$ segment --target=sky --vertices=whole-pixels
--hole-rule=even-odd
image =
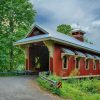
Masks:
[[[32,2],[33,6],[37,13],[36,18],[36,23],[42,26],[44,26],[52,30],[56,30],[57,26],[61,24],[69,24],[74,28],[78,28],[83,30],[87,32],[86,33],[85,37],[86,37],[92,42],[99,48],[100,48],[100,0],[29,0]]]

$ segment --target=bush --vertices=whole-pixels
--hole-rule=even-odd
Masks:
[[[25,66],[21,65],[20,65],[15,69],[19,71],[24,71],[25,70]]]
[[[100,90],[100,82],[96,79],[91,79],[93,80],[87,79],[89,80],[81,81],[80,86],[82,91],[86,92],[95,93],[100,93],[99,88]]]

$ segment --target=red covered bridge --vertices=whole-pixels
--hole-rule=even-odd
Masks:
[[[31,70],[35,72],[45,71],[49,71],[54,74],[58,76],[60,76],[64,78],[71,76],[93,76],[100,76],[100,50],[96,48],[93,44],[91,44],[84,42],[84,36],[85,32],[81,30],[77,29],[74,30],[69,33],[73,36],[73,37],[60,33],[56,31],[49,30],[41,27],[35,24],[32,30],[25,38],[15,42],[15,45],[18,45],[24,48],[25,50],[26,69],[27,70]]]

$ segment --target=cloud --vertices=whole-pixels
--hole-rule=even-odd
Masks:
[[[99,26],[100,28],[100,20],[95,20],[97,21],[93,21],[92,24],[94,27]]]
[[[82,29],[87,32],[86,36],[92,41],[96,43],[95,44],[100,48],[100,45],[98,44],[100,41],[100,36],[99,32],[100,34],[100,28],[99,30],[100,26],[100,0],[61,0],[63,1],[59,0],[31,0],[31,1],[33,4],[37,12],[37,15],[36,22],[42,25],[52,29],[56,29],[56,27],[60,24],[68,24],[72,25],[72,26],[77,28],[77,27]]]

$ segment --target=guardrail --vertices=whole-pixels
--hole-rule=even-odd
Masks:
[[[62,83],[63,82],[59,81],[58,82],[50,79],[43,75],[42,72],[39,72],[39,77],[44,80],[45,80],[51,84],[52,85],[58,88],[61,88],[62,87]]]
[[[14,70],[16,71],[8,72],[0,72],[0,76],[13,75],[38,75],[38,73],[36,73],[30,70],[22,71]]]

